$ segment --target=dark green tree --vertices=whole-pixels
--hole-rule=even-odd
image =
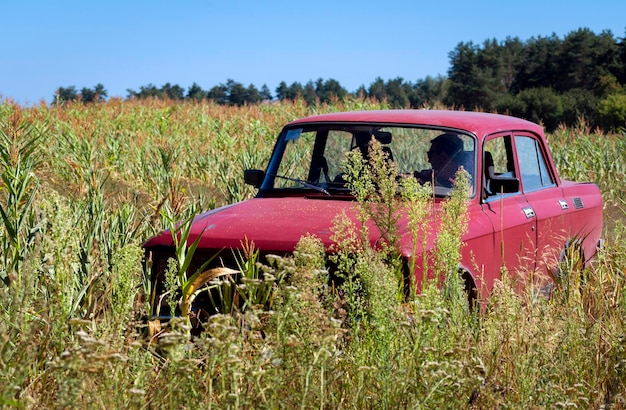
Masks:
[[[512,114],[529,120],[534,122],[543,124],[549,132],[556,129],[559,124],[562,120],[563,108],[562,98],[552,89],[547,87],[522,90],[516,97],[520,102],[523,109],[522,113],[513,112]]]
[[[479,47],[470,42],[466,43],[459,43],[453,51],[449,54],[450,60],[450,67],[448,71],[450,82],[448,95],[444,101],[447,105],[466,109],[483,108],[490,103],[489,83],[491,79],[486,77],[486,73],[482,71],[479,62],[478,55]]]
[[[140,86],[139,91],[135,91],[131,89],[127,89],[128,97],[129,98],[143,99],[151,97],[155,97],[162,98],[162,92],[154,85],[151,83],[144,86]]]
[[[313,105],[317,104],[318,100],[318,96],[316,90],[316,89],[312,81],[308,81],[305,85],[303,89],[303,97],[307,105]]]
[[[329,79],[325,81],[320,77],[315,83],[315,92],[321,103],[326,103],[330,102],[335,99],[344,99],[348,93],[346,89],[342,87],[338,81],[333,79]]]
[[[554,33],[551,37],[542,37],[532,38],[524,44],[520,58],[520,62],[516,68],[515,78],[510,88],[513,93],[517,93],[524,89],[533,88],[549,87],[557,81],[559,64],[558,59],[560,52],[561,42]]]
[[[409,108],[410,105],[409,96],[412,92],[412,86],[409,84],[404,82],[403,78],[399,77],[391,80],[388,80],[385,86],[386,90],[387,100],[390,105],[395,108]]]
[[[89,88],[85,87],[83,87],[80,92],[81,100],[84,103],[92,103],[96,101],[96,95],[95,91]]]
[[[557,68],[559,75],[553,87],[559,92],[565,92],[577,88],[595,91],[601,77],[613,72],[617,69],[619,58],[619,48],[610,32],[603,32],[599,35],[594,34],[591,30],[585,28],[569,33],[563,40]]]
[[[355,97],[360,98],[366,98],[368,94],[368,92],[365,86],[366,85],[360,85],[357,89],[353,94]]]
[[[257,104],[262,101],[262,97],[261,94],[257,88],[252,84],[250,84],[247,89],[246,92],[246,103],[251,104]]]
[[[93,88],[82,87],[80,94],[80,100],[84,103],[89,103],[100,102],[105,101],[108,93],[107,92],[103,85],[99,83]]]
[[[595,124],[595,112],[600,98],[592,91],[579,88],[575,88],[563,93],[561,96],[563,110],[561,115],[560,122],[569,126],[575,126],[583,122]]]
[[[367,97],[376,99],[376,100],[381,102],[387,100],[387,95],[385,82],[381,77],[377,77],[372,84],[368,87]]]
[[[618,43],[619,55],[619,65],[620,67],[616,74],[617,79],[620,84],[626,85],[626,28],[625,30],[624,37],[622,37]]]
[[[207,92],[204,91],[198,84],[194,82],[188,89],[186,97],[191,100],[199,101],[203,100],[207,98]]]
[[[260,91],[261,100],[264,101],[271,101],[272,99],[273,98],[270,90],[266,84],[263,84]]]
[[[181,86],[177,85],[173,85],[168,82],[161,87],[160,91],[160,95],[165,98],[173,100],[184,100],[184,90]]]
[[[295,100],[303,95],[303,87],[301,83],[297,82],[293,82],[287,89],[286,96],[285,94],[285,99],[294,101]]]
[[[284,100],[295,100],[303,96],[303,88],[302,84],[298,82],[294,82],[289,86],[283,81],[281,81],[276,89],[276,98],[281,101]]]
[[[427,76],[425,79],[418,80],[413,87],[413,89],[409,96],[410,105],[414,108],[419,108],[423,106],[431,106],[442,103],[447,93],[449,81],[448,81],[447,77],[440,75],[436,77]]]
[[[496,101],[508,93],[516,75],[517,71],[516,67],[520,58],[523,46],[517,38],[507,38],[505,42],[499,43],[494,39],[485,41],[481,47],[474,46],[473,43],[460,43],[451,55],[450,81],[448,103],[462,106],[468,109],[476,109],[493,110]]]
[[[248,94],[247,88],[240,83],[232,79],[228,79],[226,83],[227,96],[227,100],[229,105],[235,105],[240,106],[245,104],[247,100]]]
[[[275,91],[276,93],[276,98],[280,101],[287,99],[288,87],[285,81],[281,81],[277,87]]]
[[[207,98],[213,101],[218,104],[223,105],[227,104],[228,100],[228,90],[226,86],[222,84],[213,87],[209,90],[207,94]]]
[[[78,97],[78,93],[74,85],[66,87],[60,87],[57,89],[52,102],[54,104],[59,104],[68,101],[75,101]]]
[[[94,89],[96,96],[96,100],[99,101],[105,101],[108,96],[108,92],[101,83],[98,83],[94,88]]]

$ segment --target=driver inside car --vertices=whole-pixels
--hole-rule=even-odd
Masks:
[[[429,163],[431,164],[432,168],[414,172],[413,176],[423,184],[427,182],[434,182],[435,185],[450,188],[453,186],[456,173],[463,164],[459,163],[458,156],[463,150],[463,143],[459,136],[455,134],[445,133],[431,140],[431,146],[427,153]]]

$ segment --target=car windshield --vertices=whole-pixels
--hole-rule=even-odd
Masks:
[[[397,166],[400,175],[413,176],[424,182],[435,182],[436,193],[444,195],[450,190],[456,173],[461,166],[470,173],[473,186],[475,170],[475,139],[470,135],[454,130],[439,129],[411,126],[363,124],[347,125],[314,124],[284,129],[268,168],[268,175],[262,188],[268,190],[311,190],[326,194],[339,190],[346,190],[344,177],[346,154],[351,151],[358,151],[367,159],[369,142],[375,139],[381,144],[383,150]]]

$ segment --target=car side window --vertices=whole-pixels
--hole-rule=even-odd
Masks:
[[[484,143],[483,162],[483,182],[484,192],[483,194],[486,199],[500,196],[501,194],[494,187],[496,184],[492,182],[499,179],[502,180],[511,180],[516,177],[514,160],[511,137],[508,135],[489,139]]]
[[[516,148],[521,176],[522,184],[525,191],[531,191],[554,185],[554,182],[548,170],[544,156],[537,140],[528,136],[515,136]]]
[[[494,172],[496,176],[507,176],[514,177],[514,169],[512,159],[510,157],[506,148],[506,140],[510,139],[507,137],[501,137],[499,138],[495,138],[490,140],[485,143],[485,151],[490,152],[493,159]]]

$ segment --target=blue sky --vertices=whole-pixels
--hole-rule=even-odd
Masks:
[[[569,0],[483,1],[389,0],[385,1],[321,0],[310,1],[170,0],[132,1],[0,0],[0,26],[3,40],[0,47],[0,101],[9,98],[28,107],[43,99],[49,103],[57,87],[92,87],[101,82],[111,97],[127,97],[127,90],[150,84],[160,87],[166,83],[177,84],[186,89],[195,82],[205,90],[231,79],[245,85],[268,86],[273,93],[280,81],[305,83],[319,78],[336,80],[350,92],[362,85],[369,86],[378,76],[385,80],[401,77],[410,83],[429,76],[446,75],[449,65],[448,55],[458,43],[472,41],[480,45],[486,39],[502,40],[515,36],[522,40],[555,34],[561,38],[578,28],[588,28],[597,34],[609,29],[617,39],[626,34],[626,0]]]

